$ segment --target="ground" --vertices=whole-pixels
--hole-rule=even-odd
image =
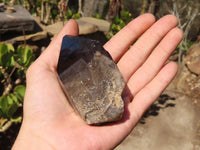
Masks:
[[[200,150],[200,108],[194,104],[190,97],[187,96],[182,93],[176,91],[173,86],[169,86],[167,90],[164,91],[163,97],[159,98],[157,102],[151,108],[148,117],[143,119],[142,122],[138,123],[134,130],[131,133],[115,150],[174,150]]]

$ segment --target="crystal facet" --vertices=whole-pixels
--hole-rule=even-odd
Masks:
[[[88,39],[79,37],[73,37],[65,36],[63,39],[57,69],[58,74],[60,78],[61,84],[70,103],[74,109],[78,112],[82,119],[86,121],[89,124],[99,124],[107,122],[111,122],[119,120],[122,118],[124,110],[124,103],[121,96],[125,86],[125,82],[119,70],[109,54],[98,41]]]

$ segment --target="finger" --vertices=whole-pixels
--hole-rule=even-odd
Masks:
[[[171,62],[167,64],[163,67],[163,68],[151,82],[142,90],[136,95],[131,103],[129,103],[127,112],[128,111],[126,119],[122,122],[113,124],[107,126],[103,126],[97,130],[98,134],[104,136],[104,140],[102,141],[108,141],[104,144],[109,143],[110,148],[109,146],[108,150],[109,149],[121,141],[130,133],[133,128],[137,123],[143,114],[147,109],[162,92],[167,86],[173,78],[175,75],[177,71],[177,66],[175,63]],[[112,135],[112,139],[111,140],[110,135]]]
[[[24,103],[24,108],[26,117],[24,118],[32,118],[40,116],[48,118],[48,120],[56,120],[51,118],[63,119],[61,118],[63,117],[62,113],[69,113],[73,112],[71,105],[67,102],[65,94],[62,91],[62,89],[58,81],[57,75],[55,72],[59,55],[62,39],[64,35],[71,35],[75,36],[78,35],[78,28],[77,24],[74,20],[70,20],[60,32],[53,40],[49,46],[45,51],[29,68],[26,75],[27,79],[27,85]],[[44,112],[44,113],[40,115],[39,112]],[[45,114],[45,112],[49,112]],[[46,117],[46,115],[50,116]],[[37,119],[35,120],[39,120],[41,119]]]
[[[177,21],[176,17],[171,15],[167,15],[159,20],[147,30],[131,48],[127,53],[125,53],[123,57],[119,60],[118,65],[118,66],[120,70],[123,74],[124,79],[127,81],[130,77],[144,62],[150,54],[154,48],[167,33],[177,25]]]
[[[78,36],[79,31],[78,29],[78,25],[76,21],[72,19],[70,19],[58,34],[59,35],[56,35],[53,39],[51,43],[53,43],[50,45],[54,45],[54,43],[57,47],[58,46],[60,45],[61,47],[62,40],[65,35]]]
[[[168,62],[155,77],[152,81],[143,88],[140,92],[136,94],[133,100],[130,104],[130,112],[135,114],[130,116],[137,117],[131,119],[135,119],[139,120],[143,114],[157,98],[163,91],[165,89],[175,76],[177,72],[177,64],[173,62]]]
[[[54,69],[56,69],[57,65],[60,52],[60,51],[62,40],[65,35],[78,36],[78,25],[75,20],[72,19],[67,22],[67,23],[59,33],[52,41],[45,51],[41,56],[41,57],[39,58],[43,60],[39,62],[44,62],[50,66]]]
[[[111,55],[113,59],[117,62],[121,56],[125,53],[132,43],[146,30],[155,22],[155,18],[153,15],[149,14],[145,14],[138,17],[132,21],[125,27],[109,40],[104,46],[104,47]]]
[[[171,54],[181,41],[183,36],[183,34],[181,30],[177,28],[174,28],[174,29],[170,31],[155,49],[148,58],[145,62],[131,77],[128,82],[128,86],[132,88],[130,88],[132,94],[134,95],[143,88],[146,84],[152,80],[159,71],[161,68],[165,63]]]

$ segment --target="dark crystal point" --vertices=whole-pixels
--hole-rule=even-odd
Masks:
[[[109,54],[98,41],[88,39],[79,37],[72,37],[66,36],[63,38],[62,45],[60,55],[58,63],[57,70],[63,88],[67,97],[71,104],[74,108],[85,121],[89,124],[97,124],[116,121],[121,119],[123,115],[124,109],[124,104],[121,96],[125,86],[125,82],[117,66],[114,62]]]

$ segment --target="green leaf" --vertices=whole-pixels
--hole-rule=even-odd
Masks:
[[[11,97],[8,95],[6,97],[8,106],[13,105],[13,101]]]
[[[28,60],[29,60],[33,53],[31,49],[29,47],[25,47],[24,55],[23,59],[23,63],[26,64]]]
[[[25,65],[24,66],[28,68],[33,62],[35,58],[34,54],[33,56],[32,54],[28,59]]]
[[[125,23],[126,24],[132,20],[132,16],[131,13],[127,12],[129,11],[123,10],[120,12],[121,18]]]
[[[19,47],[17,50],[15,55],[14,56],[14,60],[16,60],[19,64],[23,66],[24,58],[23,60],[24,52],[24,47]]]
[[[8,118],[12,118],[13,117],[15,112],[17,111],[18,107],[18,105],[14,103],[15,104],[11,105],[10,106],[7,113]]]
[[[24,65],[25,67],[29,67],[32,62],[34,61],[35,57],[33,54],[33,51],[28,47],[25,48],[24,59]]]
[[[19,47],[17,50],[17,54],[14,55],[14,59],[19,63],[19,65],[26,67],[30,65],[35,58],[35,57],[32,50],[27,46],[28,47],[23,48],[25,47]]]
[[[80,13],[75,13],[77,14],[73,14],[72,19],[78,19],[82,16],[81,15]]]
[[[3,56],[1,55],[8,52],[8,48],[6,44],[2,43],[0,43],[0,56]]]
[[[0,99],[1,112],[4,118],[12,118],[14,114],[17,110],[18,108],[18,104],[14,102],[16,101],[13,100],[13,97],[9,94],[2,96]]]
[[[25,93],[25,86],[21,85],[19,85],[15,87],[14,90],[15,96],[17,96],[20,101],[24,101],[23,100]]]
[[[2,112],[4,115],[7,114],[7,103],[5,95],[3,96],[1,96],[0,99],[0,108]]]
[[[16,118],[11,118],[11,121],[15,123],[20,123],[22,121],[22,117],[20,116]]]
[[[99,14],[95,14],[91,16],[94,18],[101,19],[101,16]]]
[[[14,114],[17,110],[18,109],[18,105],[15,103],[10,95],[6,95],[7,105],[7,114],[8,118],[12,118]]]
[[[19,104],[19,102],[16,95],[12,94],[9,94],[9,95],[15,104],[16,103],[18,106]]]
[[[1,60],[2,56],[3,55],[8,52],[8,49],[6,44],[2,43],[0,43],[0,65],[3,65]]]
[[[118,24],[122,21],[121,20],[117,15],[115,18],[114,16],[113,23],[114,24]]]
[[[14,53],[15,50],[12,44],[8,43],[7,45],[6,43],[8,50],[9,51],[13,51]]]
[[[17,49],[17,53],[19,56],[23,56],[24,51],[24,47],[20,46],[22,47],[20,47]]]
[[[15,66],[15,64],[14,55],[12,55],[11,59],[10,66]]]
[[[8,53],[4,53],[1,58],[1,62],[2,66],[10,66],[12,61],[12,54],[7,52]]]
[[[67,19],[71,19],[72,15],[73,15],[72,10],[68,8],[66,12]]]

